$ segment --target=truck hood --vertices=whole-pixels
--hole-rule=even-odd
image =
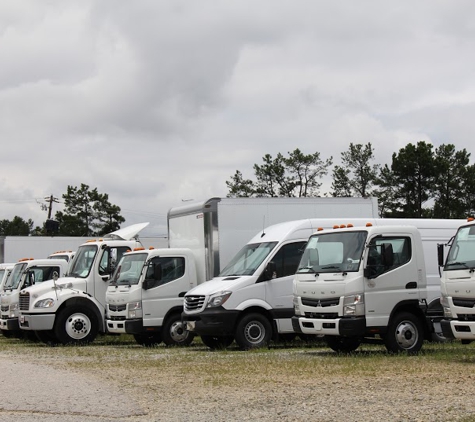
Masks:
[[[21,290],[21,294],[28,293],[33,297],[38,297],[42,295],[55,289],[77,288],[81,285],[85,286],[85,280],[81,278],[66,277],[64,278],[60,278],[55,281],[53,280],[48,280],[38,284],[25,288]]]
[[[256,281],[256,276],[230,276],[226,277],[216,277],[212,279],[197,286],[189,291],[185,296],[196,295],[208,295],[227,290],[230,291],[234,291],[255,283]]]

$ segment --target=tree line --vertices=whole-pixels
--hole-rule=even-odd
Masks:
[[[388,164],[375,164],[374,148],[371,143],[361,144],[350,143],[348,150],[341,153],[341,165],[333,165],[333,157],[322,159],[320,153],[304,154],[298,148],[284,156],[280,153],[274,158],[269,154],[264,155],[262,164],[253,164],[254,179],[246,179],[239,169],[226,183],[228,190],[227,197],[305,197],[310,196],[355,197],[367,197],[372,196],[378,199],[380,216],[388,218],[465,218],[474,214],[475,204],[475,165],[470,163],[470,154],[465,149],[457,151],[453,144],[444,144],[436,148],[430,143],[422,141],[415,144],[410,143],[392,155],[392,161]],[[331,192],[320,193],[322,178],[331,172]]]
[[[4,236],[21,235],[25,236],[34,235],[79,236],[101,236],[119,229],[121,224],[126,221],[120,214],[121,210],[119,206],[110,203],[108,194],[102,194],[98,192],[97,188],[91,189],[87,184],[81,184],[79,188],[68,185],[67,190],[62,196],[64,203],[64,210],[55,212],[54,219],[46,220],[41,227],[39,226],[33,228],[34,223],[31,219],[25,220],[17,215],[11,220],[5,219],[0,221],[0,235]]]

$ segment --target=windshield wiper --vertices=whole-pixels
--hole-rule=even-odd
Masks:
[[[329,269],[334,269],[338,270],[342,271],[341,270],[340,266],[330,265],[328,266],[321,267],[322,270]]]
[[[304,270],[311,270],[308,272],[316,272],[313,267],[314,266],[308,266],[306,267],[302,267],[298,269],[298,272],[300,272]]]
[[[462,266],[466,268],[471,268],[464,262],[450,262],[452,263],[447,263],[446,266],[454,266],[458,265]]]

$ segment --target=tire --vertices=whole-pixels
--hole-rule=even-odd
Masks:
[[[44,330],[40,331],[34,331],[34,333],[37,339],[41,342],[46,344],[51,345],[57,344],[57,340],[52,330]]]
[[[395,315],[390,322],[387,333],[385,337],[385,346],[388,351],[394,353],[407,352],[413,355],[421,350],[424,338],[423,326],[420,320],[416,315],[406,312],[402,312],[402,313]]]
[[[162,327],[162,338],[164,343],[168,346],[186,346],[190,345],[194,338],[195,334],[185,329],[184,323],[182,322],[180,314],[173,314],[169,316]]]
[[[133,334],[134,338],[137,343],[137,344],[141,345],[145,347],[153,347],[159,345],[162,341],[160,333],[156,332],[152,332],[154,333],[137,334]]]
[[[354,351],[358,348],[361,343],[360,339],[356,337],[327,336],[325,336],[325,340],[328,346],[334,351],[338,353],[350,353]]]
[[[61,344],[87,344],[92,342],[98,334],[98,322],[95,313],[88,307],[75,305],[75,306],[65,307],[59,314],[56,319],[54,330],[54,333],[56,337]]]
[[[267,346],[272,338],[272,326],[268,319],[263,315],[256,313],[252,313],[243,316],[237,324],[236,334],[235,338],[237,343],[242,350],[246,350],[260,348]]]
[[[202,335],[201,338],[202,342],[208,347],[213,350],[221,350],[225,349],[230,346],[233,342],[234,341],[234,337],[230,336],[216,336]]]

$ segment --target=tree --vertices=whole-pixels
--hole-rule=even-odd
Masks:
[[[394,174],[387,164],[379,169],[379,173],[374,182],[376,187],[373,192],[374,196],[377,197],[378,201],[379,215],[382,217],[391,217],[396,218],[401,216],[398,212],[399,204],[397,200],[398,193],[397,182]]]
[[[26,222],[22,217],[16,216],[10,221],[6,219],[0,221],[0,235],[5,236],[27,236],[33,234],[33,230],[34,222],[30,219]]]
[[[94,236],[107,234],[120,228],[120,224],[126,220],[120,215],[120,207],[114,205],[109,202],[107,194],[100,194],[95,187],[92,191],[87,184],[81,184],[80,188],[68,186],[66,194],[63,194],[65,208],[64,212],[58,211],[55,216],[60,226],[59,235],[80,236]]]
[[[275,159],[269,154],[264,155],[262,165],[254,164],[253,168],[256,180],[244,179],[242,174],[238,169],[236,172],[226,184],[229,190],[227,197],[276,197],[280,196],[291,197],[318,196],[321,184],[318,180],[322,178],[328,172],[328,168],[332,163],[331,157],[325,161],[320,158],[320,153],[316,152],[313,154],[305,155],[298,148],[285,157],[279,152]]]
[[[335,166],[333,170],[333,181],[332,185],[333,191],[333,196],[354,196],[367,197],[372,195],[371,189],[377,177],[378,171],[380,166],[377,164],[371,166],[370,161],[374,159],[372,144],[368,142],[366,145],[350,143],[348,151],[341,153],[342,166]]]
[[[433,189],[435,202],[434,201],[433,214],[434,218],[463,218],[467,216],[466,202],[464,200],[467,187],[465,183],[470,154],[464,149],[456,152],[454,144],[443,145],[435,150],[434,164],[436,169]]]
[[[414,145],[410,143],[400,150],[398,154],[393,153],[391,169],[396,186],[395,205],[398,209],[393,209],[393,213],[400,213],[400,216],[406,218],[426,218],[431,216],[431,208],[424,208],[424,204],[433,197],[434,186],[436,174],[435,162],[431,144],[422,141]]]

